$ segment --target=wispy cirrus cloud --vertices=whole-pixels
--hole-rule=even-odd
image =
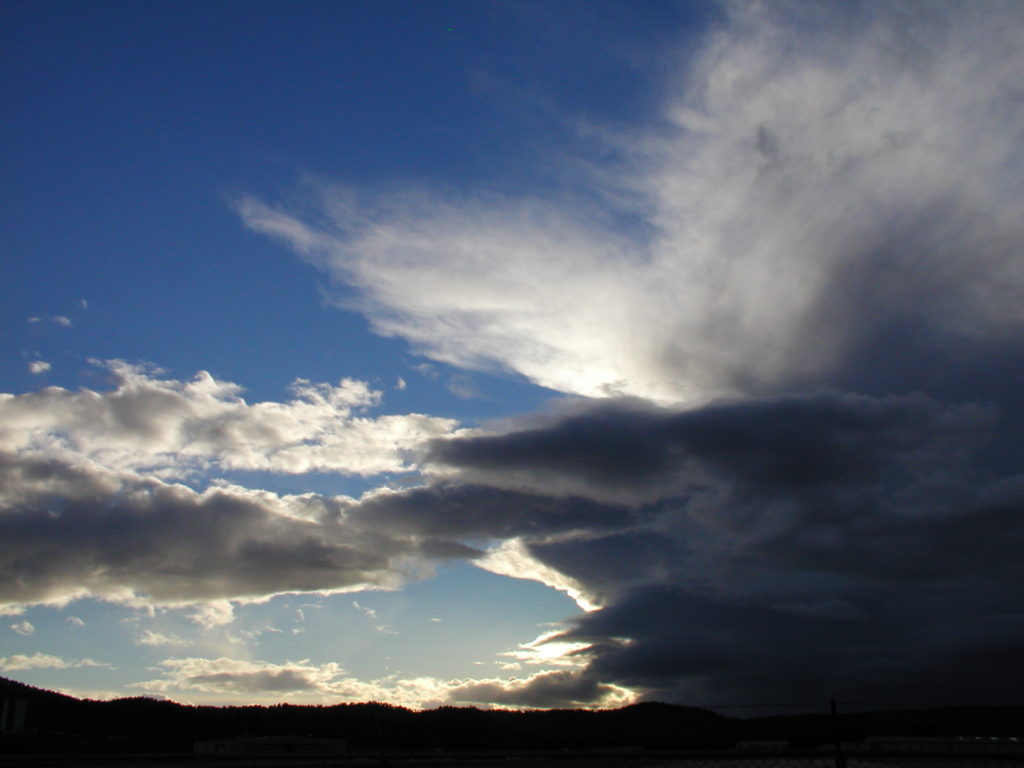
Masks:
[[[249,197],[237,209],[249,228],[279,238],[359,295],[347,302],[365,312],[380,333],[404,338],[425,355],[466,368],[494,366],[511,369],[548,388],[588,396],[624,394],[677,402],[829,382],[869,351],[877,352],[898,328],[905,355],[932,354],[952,359],[984,340],[1008,339],[1024,325],[1024,276],[1018,260],[1024,210],[1018,191],[1021,133],[1020,5],[993,2],[964,9],[952,3],[871,4],[854,10],[798,4],[731,5],[724,21],[668,93],[662,130],[615,137],[623,162],[580,182],[603,188],[608,210],[561,200],[445,195],[425,189],[370,200],[331,185],[313,186],[309,209],[282,209]],[[625,231],[613,222],[623,211],[643,224]]]

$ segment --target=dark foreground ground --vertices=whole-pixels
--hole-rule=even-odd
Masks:
[[[447,707],[421,712],[375,703],[326,706],[198,707],[144,698],[98,701],[81,700],[0,678],[0,768],[245,768],[252,766],[271,768],[388,766],[392,768],[614,768],[633,766],[640,768],[899,768],[1024,766],[1024,707],[955,707],[854,712],[838,707],[836,716],[825,701],[820,712],[784,717],[733,718],[699,708],[651,703],[604,711],[554,710],[526,712]]]
[[[931,743],[926,750],[918,748],[884,752],[867,745],[846,745],[838,755],[833,749],[801,750],[733,750],[686,752],[634,750],[578,753],[560,752],[409,753],[382,755],[369,753],[337,755],[206,755],[191,753],[163,754],[114,753],[5,755],[0,762],[6,768],[282,768],[444,768],[448,766],[455,768],[939,768],[1008,768],[1024,765],[1024,748],[972,748],[961,743]]]

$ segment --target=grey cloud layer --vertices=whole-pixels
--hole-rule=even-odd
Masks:
[[[673,411],[635,400],[598,405],[545,427],[506,434],[435,441],[427,445],[427,461],[457,466],[462,476],[495,485],[523,483],[526,487],[637,501],[660,498],[709,483],[718,471],[740,476],[751,489],[781,488],[798,495],[820,484],[871,478],[884,472],[912,472],[914,459],[930,457],[958,464],[989,435],[996,418],[990,406],[944,407],[924,396],[877,398],[826,393],[709,405],[701,409]]]
[[[42,602],[59,603],[84,595],[132,602],[149,599],[168,603],[238,598],[258,599],[281,592],[394,586],[403,580],[415,561],[473,553],[470,549],[409,528],[392,529],[345,519],[352,499],[278,495],[215,482],[203,492],[167,481],[179,478],[200,479],[211,470],[256,469],[284,473],[323,471],[366,474],[413,470],[412,453],[424,440],[453,430],[454,421],[415,414],[366,417],[361,411],[379,404],[380,395],[360,382],[345,379],[336,386],[296,381],[291,402],[246,404],[238,386],[201,373],[188,382],[165,378],[157,371],[116,361],[106,364],[115,385],[108,391],[48,389],[0,398],[0,601],[12,606]]]
[[[415,544],[321,522],[326,510],[313,499],[281,497],[235,487],[213,488],[201,493],[154,479],[6,454],[0,457],[3,497],[0,600],[7,603],[60,602],[89,595],[130,602],[145,597],[168,603],[238,597],[257,598],[277,592],[394,584],[396,577],[390,559],[415,552]]]
[[[675,402],[828,382],[879,355],[936,362],[957,360],[994,337],[1011,338],[1024,324],[1024,275],[1018,246],[1024,234],[1024,200],[1020,197],[1023,63],[1018,43],[1024,12],[1019,3],[902,2],[820,7],[809,3],[736,4],[664,104],[665,131],[619,137],[617,148],[630,159],[620,168],[599,173],[608,199],[629,204],[646,237],[625,236],[610,225],[614,215],[553,200],[447,199],[422,191],[369,203],[338,189],[321,189],[308,211],[284,211],[247,198],[237,207],[249,227],[287,241],[307,258],[361,294],[357,304],[383,334],[401,336],[433,358],[469,367],[497,364],[553,389],[595,397],[616,392]],[[918,371],[893,365],[889,383],[906,390]]]
[[[56,459],[0,453],[0,604],[62,603],[84,595],[129,602],[144,600],[171,603],[233,599],[259,599],[282,592],[392,588],[424,571],[438,558],[477,557],[481,553],[472,544],[525,533],[573,530],[583,526],[612,529],[631,519],[625,510],[582,500],[570,505],[548,498],[465,485],[440,485],[401,492],[380,490],[359,500],[310,494],[286,496],[229,485],[214,486],[202,491],[125,471],[115,472],[90,462],[68,463]]]

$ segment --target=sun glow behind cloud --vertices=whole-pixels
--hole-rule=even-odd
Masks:
[[[460,366],[509,368],[550,389],[587,396],[634,395],[671,403],[828,382],[849,351],[897,321],[926,325],[951,343],[964,344],[1022,325],[1022,276],[1016,256],[1024,212],[1016,183],[1020,174],[1019,63],[1007,5],[999,13],[927,11],[914,4],[873,5],[865,16],[804,8],[794,15],[759,3],[735,12],[694,61],[663,109],[666,128],[658,132],[614,137],[627,161],[600,178],[606,201],[627,202],[645,222],[642,239],[614,227],[614,211],[579,206],[568,200],[446,195],[421,189],[373,199],[331,184],[310,183],[308,208],[290,211],[244,197],[237,207],[248,227],[284,240],[339,282],[359,290],[349,303],[365,312],[380,334],[401,336],[429,357]],[[921,44],[923,34],[939,43]]]

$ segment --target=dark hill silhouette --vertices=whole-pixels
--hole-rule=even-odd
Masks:
[[[809,746],[831,742],[834,725],[823,703],[823,714],[741,719],[728,717],[704,709],[659,703],[641,703],[614,710],[490,710],[447,706],[421,712],[381,703],[298,706],[290,705],[226,707],[194,706],[143,697],[102,701],[82,700],[0,678],[0,698],[9,704],[23,700],[24,724],[0,736],[0,751],[77,751],[190,752],[197,741],[245,736],[297,736],[344,740],[352,750],[573,750],[638,748],[667,750],[731,748],[737,741],[773,739]],[[857,741],[865,736],[952,737],[967,735],[1024,736],[1024,707],[967,707],[843,713],[844,739]]]

